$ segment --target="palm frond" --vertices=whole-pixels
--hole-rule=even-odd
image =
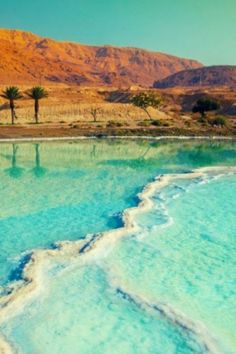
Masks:
[[[32,88],[27,92],[28,97],[33,98],[31,99],[37,100],[48,97],[48,93],[43,87],[39,86],[36,86]]]
[[[1,95],[0,96],[6,99],[11,100],[15,100],[19,99],[23,97],[18,87],[13,86],[9,86],[11,87],[8,87],[4,90],[3,91]]]

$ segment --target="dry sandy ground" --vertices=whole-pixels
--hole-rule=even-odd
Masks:
[[[232,134],[229,130],[223,129],[217,131],[213,129],[203,130],[180,129],[176,128],[171,129],[167,128],[151,128],[127,129],[117,128],[107,129],[109,128],[88,129],[84,128],[82,129],[78,127],[74,128],[53,125],[53,126],[44,125],[39,127],[25,126],[12,127],[6,126],[0,128],[0,139],[19,139],[38,138],[39,140],[42,138],[58,138],[62,137],[66,138],[75,137],[99,137],[128,136],[152,137],[169,136],[191,136],[202,137],[206,136],[219,137],[232,137],[236,138],[236,133]]]
[[[34,125],[34,104],[32,100],[28,99],[26,95],[16,103],[16,111],[17,115],[16,126],[10,126],[10,114],[8,103],[2,98],[0,98],[0,138],[8,137],[55,136],[100,135],[211,135],[236,135],[236,115],[227,116],[227,127],[219,127],[205,126],[199,122],[199,115],[194,115],[189,112],[194,101],[199,95],[201,91],[195,91],[179,89],[156,91],[155,92],[163,97],[163,104],[160,110],[150,109],[150,113],[154,121],[157,121],[156,125],[152,125],[145,112],[135,107],[128,103],[130,96],[140,89],[135,87],[128,90],[112,88],[104,88],[69,87],[61,85],[47,87],[49,97],[40,101],[40,123],[38,126]],[[236,93],[229,90],[216,89],[211,91],[211,95],[217,98],[220,96],[225,103],[225,107],[232,109],[234,101],[236,102]],[[93,108],[97,109],[97,122],[95,122],[92,113]],[[30,87],[24,86],[20,88],[22,92],[26,92]],[[0,86],[0,91],[4,88]]]

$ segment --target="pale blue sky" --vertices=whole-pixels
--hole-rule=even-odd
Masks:
[[[14,28],[26,30],[45,36],[61,40],[68,40],[97,45],[110,44],[122,46],[134,46],[191,58],[197,59],[208,65],[215,64],[231,64],[236,65],[236,0],[102,0],[16,0],[6,1],[0,0],[1,9],[0,14],[0,27],[5,28]]]

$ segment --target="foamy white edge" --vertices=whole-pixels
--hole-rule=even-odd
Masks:
[[[153,205],[151,198],[157,190],[165,187],[170,184],[173,180],[180,179],[192,179],[204,176],[207,173],[236,173],[236,167],[216,166],[218,167],[200,168],[188,173],[178,174],[171,174],[158,176],[153,182],[149,183],[139,195],[140,203],[135,207],[126,209],[123,214],[123,227],[94,235],[88,235],[85,239],[76,241],[67,241],[57,242],[57,249],[36,250],[32,251],[32,255],[29,261],[24,267],[22,277],[22,282],[13,283],[9,286],[10,294],[0,297],[0,324],[7,321],[7,318],[14,316],[18,309],[23,307],[28,301],[43,285],[42,278],[44,264],[45,260],[55,256],[65,258],[91,257],[96,256],[97,252],[104,254],[110,251],[118,240],[127,233],[136,231],[139,228],[135,221],[135,217],[138,213],[148,211],[152,209]],[[175,323],[187,328],[199,336],[207,349],[212,353],[219,353],[217,347],[205,327],[188,320],[183,314],[177,313],[168,304],[155,304],[163,314],[171,320],[175,319]],[[0,335],[0,354],[14,354],[14,348],[4,337]],[[146,307],[152,306],[146,300],[133,296],[134,302],[141,303]],[[83,253],[80,252],[84,249]]]

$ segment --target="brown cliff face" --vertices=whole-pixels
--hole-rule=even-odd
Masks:
[[[209,67],[204,67],[195,69],[187,70],[174,74],[161,80],[157,80],[154,84],[154,88],[160,88],[183,87],[200,87],[209,86],[213,87],[224,86],[232,86],[232,87],[236,86],[236,66],[211,66]]]
[[[132,48],[123,48],[108,46],[101,47],[93,46],[89,46],[67,42],[60,42],[38,36],[31,33],[15,30],[0,30],[0,84],[39,84],[62,83],[70,85],[99,86],[97,85],[126,86],[135,85],[152,86],[154,79],[161,79],[179,71],[187,69],[197,68],[203,66],[199,62],[192,60],[184,59],[161,53],[153,52],[149,52],[145,50]]]

